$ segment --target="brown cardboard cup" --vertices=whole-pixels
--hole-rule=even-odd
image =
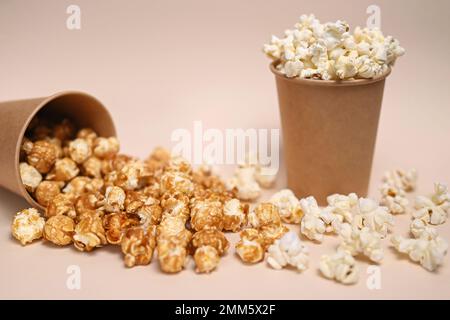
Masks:
[[[72,91],[66,91],[47,97],[29,99],[3,102],[0,102],[0,186],[24,197],[30,205],[38,208],[43,209],[30,195],[25,188],[22,183],[19,172],[19,162],[21,142],[29,123],[38,112],[51,116],[56,116],[67,117],[80,127],[89,127],[94,129],[99,135],[106,136],[115,136],[116,133],[113,121],[107,109],[95,98],[85,93]]]
[[[333,81],[292,78],[287,78],[276,69],[276,61],[270,67],[276,78],[283,136],[284,153],[287,167],[287,179],[288,187],[294,191],[298,197],[314,196],[320,205],[325,205],[327,195],[335,193],[346,194],[354,192],[361,196],[367,195],[383,94],[385,79],[389,74],[390,70],[381,76],[373,79],[363,79],[340,81]]]

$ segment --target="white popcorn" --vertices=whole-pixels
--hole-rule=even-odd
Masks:
[[[19,164],[19,170],[21,179],[23,184],[28,191],[32,192],[35,190],[42,180],[42,177],[38,170],[25,162],[23,162]]]
[[[300,200],[300,206],[304,214],[304,215],[301,221],[301,233],[305,235],[308,239],[319,242],[323,242],[323,235],[326,231],[326,225],[324,221],[320,218],[321,211],[314,197],[311,196]]]
[[[391,241],[394,246],[399,252],[407,254],[412,261],[420,263],[427,271],[434,271],[442,264],[448,249],[448,243],[442,238],[436,234],[435,234],[433,238],[421,237],[417,239],[407,239],[401,236],[395,236],[391,238]]]
[[[275,170],[272,169],[267,167],[258,166],[255,171],[255,179],[262,188],[272,188],[275,183],[277,175]]]
[[[323,255],[320,260],[319,269],[324,276],[329,279],[333,279],[344,284],[353,284],[357,282],[359,277],[359,270],[356,265],[355,260],[352,255],[345,251],[339,251],[332,255]]]
[[[421,196],[417,196],[415,200],[415,206],[416,211],[413,212],[413,218],[420,219],[427,223],[437,225],[445,223],[448,217],[448,213],[450,209],[450,194],[448,193],[447,186],[443,184],[439,183],[435,183],[435,193],[430,197]]]
[[[374,200],[366,198],[360,198],[359,201],[358,211],[354,217],[353,224],[357,225],[360,228],[367,227],[371,230],[379,233],[383,237],[385,237],[393,226],[394,222],[393,217],[388,211],[387,207],[379,206]]]
[[[292,223],[296,224],[300,223],[303,213],[301,209],[299,201],[294,194],[290,189],[284,189],[274,194],[270,199],[269,202],[273,204],[278,208],[280,216],[283,222],[288,223]]]
[[[288,265],[292,266],[298,270],[303,271],[308,268],[308,250],[306,246],[302,244],[297,234],[293,232],[287,232],[281,239],[277,240],[269,247],[268,252],[268,256],[267,261],[270,266],[275,269],[281,269]]]
[[[422,220],[418,219],[415,219],[411,222],[410,227],[410,231],[414,238],[421,238],[432,239],[436,237],[437,235],[437,229],[432,227],[428,225]]]
[[[394,170],[385,172],[385,173],[382,179],[384,182],[391,186],[394,186],[407,192],[414,191],[416,187],[417,177],[417,171],[414,169],[406,171],[399,169]]]
[[[349,34],[349,25],[345,22],[340,20],[323,24],[313,15],[302,15],[293,30],[285,30],[283,39],[272,35],[270,43],[263,46],[264,53],[271,59],[278,62],[277,69],[283,74],[290,78],[296,77],[326,80],[361,78],[373,78],[387,72],[390,67],[394,65],[396,59],[404,54],[404,50],[392,36],[384,37],[380,30],[357,27],[353,34]]]
[[[407,200],[406,195],[404,190],[395,186],[384,183],[380,189],[381,195],[380,204],[386,206],[392,214],[396,214],[405,213],[406,209],[409,204],[408,198]]]
[[[342,218],[339,219],[344,222],[349,222],[350,224],[353,220],[353,213],[358,205],[358,197],[355,193],[351,193],[347,195],[334,194],[327,197],[328,207],[325,209]]]
[[[253,201],[257,199],[261,194],[261,190],[259,185],[255,179],[255,175],[256,167],[240,167],[237,168],[233,177],[227,181],[226,185],[229,190],[236,188],[237,190],[237,197],[241,200],[249,201]]]
[[[360,229],[355,226],[352,226],[346,223],[341,225],[339,232],[342,239],[342,241],[339,246],[338,250],[343,251],[348,251],[353,257],[361,253],[366,256],[372,261],[378,263],[382,261],[384,255],[383,250],[381,244],[381,235],[367,227]]]

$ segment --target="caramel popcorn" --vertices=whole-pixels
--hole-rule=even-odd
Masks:
[[[168,241],[173,242],[185,247],[188,244],[192,237],[192,235],[190,231],[186,229],[184,220],[177,217],[169,216],[165,216],[160,223],[157,228],[157,235],[158,243],[160,243]]]
[[[287,227],[282,224],[268,224],[270,225],[266,225],[262,226],[258,229],[260,233],[264,240],[264,246],[267,247],[274,243],[276,239],[280,239],[283,235],[289,231]]]
[[[80,171],[76,163],[71,159],[67,157],[61,159],[57,159],[55,163],[54,169],[48,176],[47,174],[47,179],[66,182],[71,180],[76,177],[79,173]]]
[[[80,221],[75,228],[75,232],[73,238],[75,247],[81,251],[92,251],[95,247],[99,247],[106,244],[107,242],[105,235],[105,231],[102,224],[102,218],[95,216],[89,216],[89,215],[80,220]]]
[[[76,129],[74,125],[70,120],[66,118],[61,121],[61,123],[56,124],[53,129],[53,136],[61,141],[63,141],[71,139],[75,136]]]
[[[33,146],[33,142],[27,138],[25,136],[22,141],[20,152],[21,154],[21,159],[27,158],[25,157],[30,153],[31,153]]]
[[[243,262],[252,264],[259,262],[263,260],[265,251],[264,244],[264,239],[260,233],[255,229],[244,229],[240,234],[241,239],[236,245],[236,252]]]
[[[56,215],[65,215],[71,218],[76,218],[76,213],[74,204],[75,200],[73,196],[69,194],[62,193],[54,197],[49,203],[46,209],[45,213],[46,219]]]
[[[32,242],[33,241],[42,237],[43,230],[45,222],[44,218],[42,218],[37,210],[33,208],[29,208],[16,213],[11,227],[12,231],[12,235],[24,245]]]
[[[194,256],[194,259],[196,266],[195,272],[199,273],[208,273],[216,269],[220,261],[219,253],[217,252],[216,248],[212,246],[206,245],[207,246],[202,246],[196,249]]]
[[[205,229],[216,229],[220,231],[223,229],[223,208],[222,204],[218,201],[210,201],[200,201],[196,203],[193,207],[191,211],[191,225],[194,230],[199,231]]]
[[[39,171],[37,170],[32,166],[24,162],[22,162],[19,166],[20,175],[22,182],[26,189],[30,192],[34,192],[34,191],[38,186],[42,180],[42,177]]]
[[[109,212],[119,212],[124,209],[124,205],[126,197],[125,191],[122,188],[113,186],[115,187],[109,187],[106,189],[105,196],[105,210]]]
[[[118,139],[116,137],[102,138],[104,137],[99,137],[94,140],[93,151],[94,155],[99,158],[102,159],[106,158],[110,158],[112,157],[119,152],[120,147]]]
[[[181,172],[173,171],[168,171],[163,174],[161,178],[161,190],[164,194],[164,192],[177,192],[175,191],[181,192],[189,196],[193,193],[194,189],[194,185],[190,179],[187,175]]]
[[[150,230],[145,231],[142,227],[135,227],[127,230],[122,239],[121,244],[122,251],[124,255],[124,262],[127,267],[132,267],[136,265],[146,265],[150,263],[152,259],[153,255],[154,248],[156,247],[155,236],[154,231]]]
[[[254,228],[259,228],[263,226],[272,225],[270,224],[281,225],[281,220],[278,209],[274,204],[270,203],[261,203],[252,211],[248,215],[248,221],[250,225]]]
[[[167,241],[161,242],[158,241],[157,247],[159,264],[162,271],[168,273],[175,273],[179,272],[184,268],[187,261],[187,249],[182,245],[176,242],[171,241]]]
[[[46,221],[43,232],[43,235],[45,239],[59,246],[64,246],[72,243],[72,237],[74,232],[75,224],[72,218],[62,215],[56,215],[51,217]]]
[[[242,227],[246,225],[247,221],[248,205],[244,205],[237,199],[232,199],[225,202],[223,209],[223,226],[224,230],[234,232],[238,232]]]
[[[197,232],[193,235],[192,240],[192,245],[194,249],[199,248],[203,246],[209,246],[214,247],[217,251],[218,255],[220,256],[224,255],[227,251],[229,246],[229,242],[223,233],[217,230],[213,229],[206,229]]]
[[[76,138],[82,139],[86,141],[87,141],[90,146],[93,146],[94,144],[95,139],[99,136],[97,134],[93,129],[89,128],[83,128],[79,130],[76,136]]]
[[[227,181],[227,186],[228,190],[237,190],[237,196],[240,200],[249,201],[253,201],[257,199],[261,194],[261,190],[259,185],[255,179],[255,167],[241,167],[236,169],[235,173],[233,177]]]
[[[91,148],[87,140],[79,138],[77,138],[69,143],[69,154],[71,159],[77,163],[80,164],[82,163],[90,157],[92,153]]]
[[[53,144],[47,141],[43,140],[39,140],[33,143],[33,147],[31,151],[27,157],[28,163],[35,168],[42,174],[48,173],[52,168],[56,161],[58,153],[57,147]]]
[[[131,161],[126,163],[118,173],[116,183],[116,185],[126,190],[133,190],[138,189],[141,185],[142,179],[146,177],[147,173],[144,165],[141,161]]]
[[[75,203],[75,207],[77,214],[77,219],[80,219],[86,215],[90,215],[95,212],[95,215],[101,216],[100,212],[102,211],[104,203],[104,197],[101,193],[95,192],[97,193],[86,193],[79,196]]]
[[[123,234],[126,229],[132,222],[125,213],[110,213],[112,214],[107,214],[103,216],[102,220],[104,229],[105,229],[105,234],[107,242],[111,244],[119,244],[122,240]]]
[[[102,176],[101,170],[102,168],[102,162],[100,159],[90,156],[82,165],[82,167],[84,175],[89,177],[96,178],[101,178]]]
[[[44,181],[40,183],[36,189],[35,194],[36,199],[38,203],[42,205],[43,207],[47,207],[51,200],[59,194],[60,194],[61,183],[53,181]]]
[[[145,204],[138,209],[137,209],[135,213],[139,217],[140,221],[141,224],[146,226],[151,225],[155,225],[159,224],[162,218],[162,209],[160,205],[159,206],[156,202],[153,204]]]

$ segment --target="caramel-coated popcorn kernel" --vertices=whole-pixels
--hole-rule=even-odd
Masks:
[[[109,212],[118,212],[124,209],[124,205],[126,197],[125,191],[122,188],[114,186],[115,187],[109,187],[106,189],[105,198],[105,210]]]
[[[163,272],[170,273],[176,273],[181,271],[184,267],[186,263],[187,259],[187,252],[186,247],[181,245],[176,242],[168,241],[160,243],[159,241],[157,246],[158,250],[158,258],[160,267]]]
[[[39,172],[44,174],[49,172],[52,168],[56,160],[58,155],[58,151],[57,147],[53,144],[47,141],[43,140],[39,140],[34,143],[31,151],[28,155],[27,159],[29,164],[38,170]]]
[[[139,227],[135,227],[127,230],[123,237],[121,244],[122,251],[124,255],[124,262],[127,267],[132,267],[136,265],[146,265],[150,263],[152,259],[154,249],[156,245],[154,232],[146,232],[143,228]]]
[[[95,216],[86,216],[76,225],[75,229],[75,233],[73,237],[75,247],[81,251],[90,251],[107,243],[105,235],[105,231],[102,224],[102,218]]]
[[[194,259],[196,266],[195,272],[199,273],[208,273],[216,269],[220,261],[219,253],[217,251],[215,247],[206,245],[208,246],[203,246],[196,249],[194,256]]]
[[[222,204],[218,201],[198,201],[193,207],[191,211],[191,225],[194,230],[199,231],[205,229],[216,229],[220,231],[223,229],[223,209]]]
[[[195,249],[199,248],[203,246],[210,246],[215,248],[220,256],[224,255],[227,251],[229,247],[229,242],[223,233],[217,230],[213,229],[206,229],[195,233],[192,238],[192,245]]]
[[[97,137],[94,142],[93,151],[95,156],[101,159],[107,158],[111,158],[112,157],[119,152],[120,145],[118,139],[115,137],[103,138],[105,137]]]
[[[32,192],[36,189],[42,180],[42,176],[38,170],[37,170],[32,166],[24,162],[23,162],[19,164],[19,169],[22,182],[25,187],[27,191]]]
[[[240,235],[241,239],[236,245],[236,252],[243,262],[248,263],[256,263],[262,261],[264,258],[265,251],[264,244],[264,239],[262,235],[255,229],[244,229]]]
[[[248,214],[248,221],[252,227],[257,228],[267,225],[274,224],[278,225],[281,224],[281,220],[277,206],[271,203],[261,203],[253,211]]]
[[[95,157],[90,156],[82,165],[83,173],[86,176],[96,178],[101,178],[102,176],[101,170],[102,168],[102,161],[96,157]]]
[[[69,194],[60,193],[51,200],[48,205],[45,212],[46,219],[56,215],[65,215],[75,219],[76,213],[74,205],[75,200],[73,196]]]
[[[69,154],[71,159],[77,163],[80,164],[82,163],[90,157],[92,153],[90,144],[89,144],[87,140],[79,138],[77,138],[69,143]]]
[[[69,181],[74,178],[80,173],[79,169],[77,165],[71,158],[66,157],[61,159],[57,159],[55,163],[54,169],[47,177],[47,179],[52,178],[51,180],[62,181],[66,182]]]
[[[39,204],[45,207],[47,207],[51,200],[57,196],[60,192],[61,184],[60,182],[52,181],[44,181],[40,183],[36,189],[35,194],[36,199]]]
[[[45,223],[43,235],[45,239],[59,246],[64,246],[72,243],[72,237],[74,232],[75,224],[72,218],[62,215],[57,215],[49,218]]]
[[[29,208],[21,211],[17,213],[14,219],[11,227],[12,231],[12,235],[24,245],[42,237],[42,234],[45,222],[44,218],[42,218],[37,210],[33,208]]]

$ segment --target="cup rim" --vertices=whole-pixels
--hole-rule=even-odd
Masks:
[[[392,69],[389,67],[385,72],[380,75],[370,79],[363,79],[341,80],[320,80],[300,78],[299,77],[289,78],[276,69],[276,67],[280,62],[278,59],[270,63],[270,69],[273,74],[277,77],[281,78],[287,81],[295,82],[299,84],[309,85],[326,86],[336,87],[343,86],[353,86],[366,85],[378,82],[383,80],[390,75]]]

